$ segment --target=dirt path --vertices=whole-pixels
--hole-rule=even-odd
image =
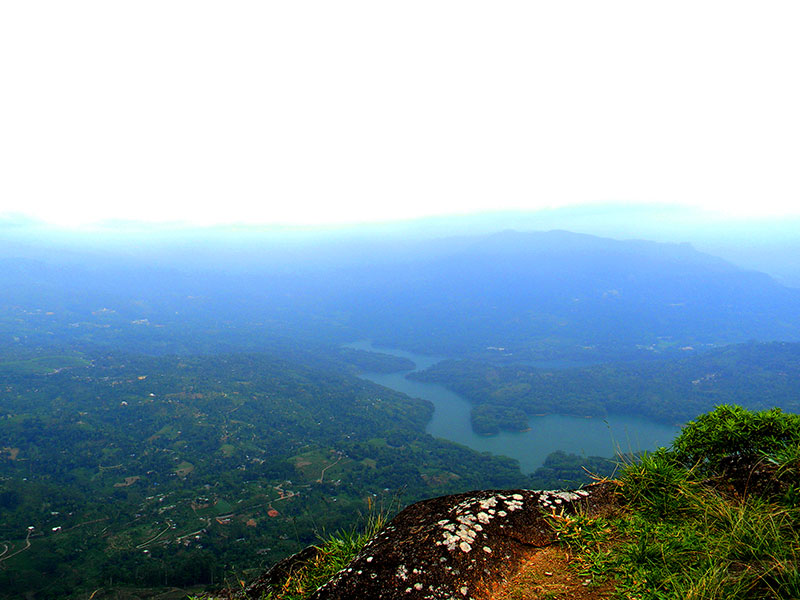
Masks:
[[[591,581],[577,575],[569,568],[570,558],[567,550],[562,547],[554,545],[546,548],[531,551],[530,556],[515,576],[495,592],[492,600],[606,600],[613,597],[613,582],[607,582],[598,586],[591,585]]]
[[[322,483],[326,471],[337,464],[342,460],[342,456],[339,456],[335,462],[323,468],[321,472],[320,477],[317,481],[317,483]]]
[[[157,540],[171,529],[173,524],[167,520],[167,527],[162,531],[147,541],[136,546],[136,549],[140,549],[144,547]]]

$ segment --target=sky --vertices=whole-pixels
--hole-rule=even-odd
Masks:
[[[798,75],[800,4],[794,1],[750,2],[553,2],[331,1],[326,2],[46,1],[0,3],[0,215],[23,215],[67,226],[117,219],[209,225],[227,223],[335,224],[505,209],[526,210],[597,203],[676,204],[697,207],[738,218],[800,214],[800,79]]]

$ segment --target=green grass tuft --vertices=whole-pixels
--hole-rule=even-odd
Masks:
[[[370,539],[386,524],[387,518],[384,513],[375,513],[368,517],[363,530],[359,532],[354,530],[340,532],[324,538],[318,546],[318,553],[315,558],[294,571],[284,583],[280,590],[269,595],[265,600],[304,600],[309,597],[321,586],[330,580],[334,575],[347,566]]]

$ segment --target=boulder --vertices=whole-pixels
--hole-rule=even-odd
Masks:
[[[351,563],[314,594],[313,600],[445,599],[474,600],[490,598],[494,589],[517,571],[521,563],[533,549],[547,546],[555,542],[555,534],[545,517],[545,513],[570,514],[583,510],[591,514],[610,505],[612,496],[609,484],[601,483],[575,491],[487,490],[434,498],[413,504],[402,511],[367,544]]]

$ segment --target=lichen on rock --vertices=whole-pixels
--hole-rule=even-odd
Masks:
[[[596,484],[584,490],[570,491],[498,490],[479,491],[430,499],[407,507],[369,541],[347,568],[340,572],[315,593],[314,600],[410,599],[431,600],[475,600],[489,598],[494,588],[517,570],[520,562],[532,548],[547,546],[556,540],[544,514],[555,511],[573,513],[579,510],[593,512],[594,505],[607,503],[607,488],[602,484]]]

